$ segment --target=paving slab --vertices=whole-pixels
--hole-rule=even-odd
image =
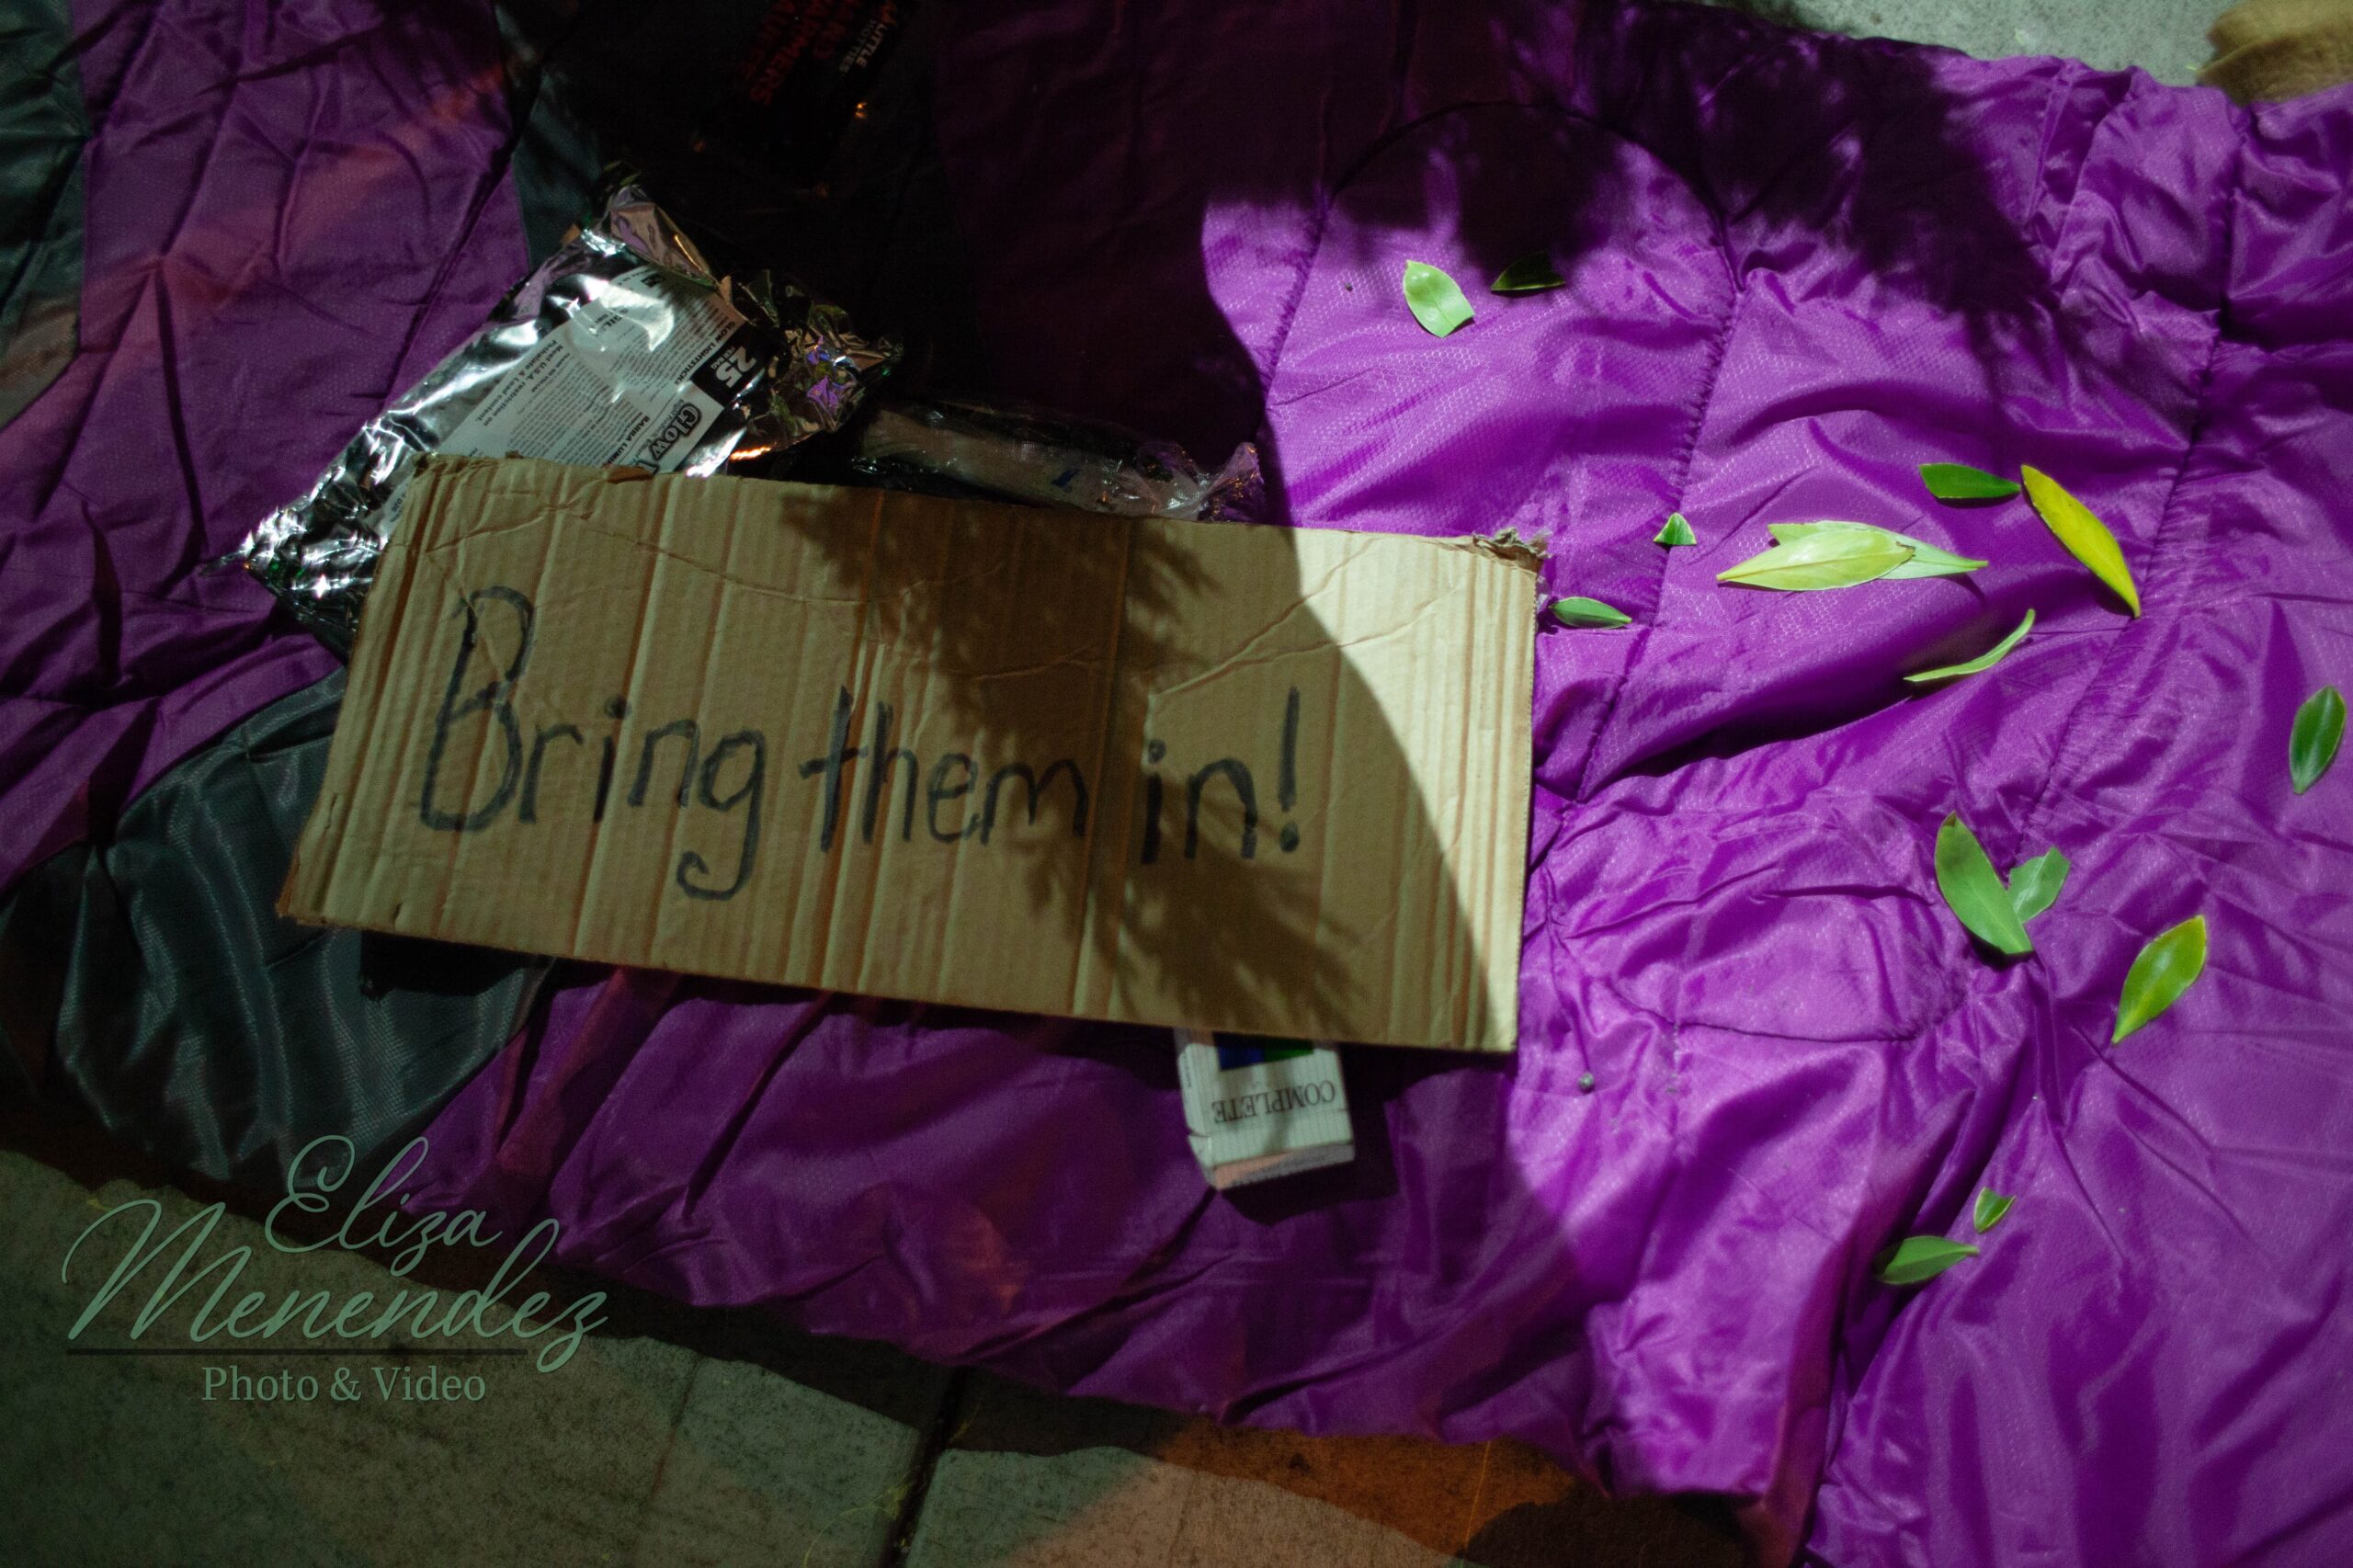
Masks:
[[[1410,1437],[1310,1438],[1292,1432],[1261,1431],[1104,1402],[1063,1398],[983,1375],[968,1382],[949,1441],[935,1465],[909,1546],[908,1568],[1283,1568],[1311,1562],[1365,1568],[1528,1568],[1573,1562],[1646,1563],[1657,1568],[1730,1568],[1743,1560],[1736,1528],[1722,1506],[1662,1498],[1609,1499],[1529,1446],[1506,1442],[1455,1447]]]
[[[530,1357],[457,1359],[426,1347],[404,1356],[267,1357],[245,1346],[197,1356],[69,1356],[67,1332],[143,1222],[136,1210],[106,1221],[74,1253],[84,1230],[119,1206],[150,1200],[161,1207],[160,1239],[208,1204],[172,1187],[114,1179],[93,1186],[17,1151],[0,1153],[0,1407],[17,1418],[0,1424],[0,1517],[13,1520],[10,1563],[362,1564],[877,1564],[888,1557],[949,1375],[880,1347],[820,1342],[758,1313],[702,1313],[633,1293],[616,1293],[608,1319],[562,1368],[542,1373]],[[381,1260],[333,1246],[294,1256],[269,1246],[253,1214],[225,1211],[191,1267],[249,1248],[227,1306],[250,1290],[267,1295],[372,1292],[380,1308],[404,1285],[453,1291],[483,1279],[419,1272],[397,1279]],[[77,1347],[189,1348],[188,1314],[219,1277],[207,1278],[145,1336],[131,1335],[133,1310],[179,1250],[176,1244],[91,1323]],[[237,1380],[291,1374],[318,1380],[314,1398],[237,1399]],[[413,1401],[420,1378],[477,1377],[479,1396]],[[595,1282],[533,1275],[558,1312]],[[354,1373],[356,1398],[334,1395],[335,1370]]]
[[[2102,70],[2143,69],[2165,84],[2188,85],[2211,53],[2205,35],[2227,0],[1701,0],[1790,25],[1860,38],[1887,38],[1953,48],[1983,59],[2049,55],[2077,59]]]

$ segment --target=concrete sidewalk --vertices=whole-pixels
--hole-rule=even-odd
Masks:
[[[14,1564],[68,1565],[771,1564],[817,1568],[1183,1565],[1527,1568],[1567,1562],[1733,1565],[1741,1553],[1723,1511],[1654,1499],[1611,1502],[1518,1444],[1456,1448],[1406,1438],[1313,1439],[1051,1394],[922,1363],[882,1346],[803,1335],[760,1312],[706,1312],[540,1270],[529,1283],[565,1304],[591,1288],[611,1290],[606,1319],[563,1367],[542,1374],[529,1358],[453,1359],[445,1342],[402,1356],[68,1355],[69,1347],[188,1347],[186,1324],[214,1276],[146,1337],[130,1338],[132,1317],[183,1241],[71,1342],[67,1333],[144,1222],[137,1210],[107,1221],[63,1272],[77,1238],[109,1210],[150,1198],[162,1207],[159,1240],[223,1195],[101,1176],[108,1167],[139,1167],[96,1139],[26,1125],[19,1114],[1,1118],[0,1254],[0,1502]],[[230,1297],[371,1293],[377,1311],[403,1288],[479,1286],[419,1269],[400,1278],[373,1253],[277,1251],[263,1239],[264,1203],[237,1195],[191,1266],[252,1248]],[[423,1377],[479,1378],[480,1397],[407,1398]],[[319,1392],[285,1397],[270,1379],[308,1374]],[[334,1397],[335,1370],[351,1369],[358,1397]]]
[[[2187,85],[2211,55],[2206,30],[2232,0],[1944,0],[1935,5],[1917,0],[1699,0],[1789,25],[1862,38],[1889,38],[1949,47],[1987,60],[2023,55],[2065,55],[2106,71],[2140,67],[2160,82]]]

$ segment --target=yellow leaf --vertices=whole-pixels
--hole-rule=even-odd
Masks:
[[[2138,591],[2114,536],[2094,514],[2056,482],[2037,469],[2022,466],[2021,474],[2030,502],[2057,539],[2082,562],[2120,597],[2136,619],[2142,613]]]

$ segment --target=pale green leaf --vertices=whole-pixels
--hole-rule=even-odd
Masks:
[[[1976,1199],[1972,1217],[1972,1227],[1975,1233],[1982,1235],[1990,1232],[2010,1211],[2016,1201],[2015,1197],[1995,1193],[1991,1188],[1981,1189]]]
[[[1874,1262],[1874,1274],[1881,1283],[1897,1286],[1917,1285],[1936,1277],[1963,1259],[1979,1256],[1978,1247],[1934,1236],[1914,1235],[1883,1251]]]
[[[2021,924],[2050,908],[2055,903],[2071,870],[2071,863],[2063,852],[2054,848],[2040,856],[2023,862],[2014,869],[2007,882],[2008,895]]]
[[[1940,826],[1935,846],[1935,868],[1939,892],[1962,925],[1982,941],[2006,954],[2018,955],[2032,952],[2033,947],[2008,892],[1977,838],[1956,812],[1949,814]]]
[[[2120,597],[2136,619],[2142,612],[2136,585],[2115,538],[2097,517],[2053,480],[2030,465],[2020,469],[2029,497],[2049,528],[2063,546]]]
[[[1614,629],[1630,624],[1632,617],[1597,599],[1582,597],[1567,597],[1556,600],[1551,607],[1552,613],[1565,625],[1581,628]]]
[[[1921,464],[1918,472],[1930,494],[1941,500],[1974,500],[2007,498],[2018,494],[2021,486],[2017,483],[1970,466],[1954,463],[1938,462]]]
[[[1519,258],[1506,267],[1491,285],[1492,292],[1505,295],[1538,292],[1563,287],[1565,282],[1543,253],[1538,252]]]
[[[1859,530],[1907,545],[1914,551],[1911,560],[1883,574],[1891,580],[1962,574],[1989,563],[1985,560],[1963,557],[1911,537],[1863,523],[1836,520],[1812,523],[1769,525],[1768,530],[1779,540],[1790,544],[1825,529]]]
[[[2118,1042],[2153,1020],[2174,1004],[2201,974],[2207,953],[2207,928],[2201,915],[2178,924],[2151,940],[2137,956],[2125,981],[2111,1041]]]
[[[1923,684],[1950,679],[1984,672],[1999,663],[2027,634],[2035,622],[2035,611],[2029,609],[2018,626],[1985,653],[1972,659],[1955,665],[1941,666],[1907,675],[1904,678],[1909,683]]]
[[[2295,794],[2301,795],[2327,772],[2338,751],[2346,724],[2347,708],[2343,696],[2334,685],[2323,687],[2299,708],[2293,723],[2290,748],[2291,779]]]
[[[1718,574],[1720,583],[1789,591],[1817,590],[1850,586],[1888,575],[1912,559],[1913,547],[1878,530],[1822,529],[1766,551]]]
[[[1680,512],[1672,513],[1653,541],[1664,547],[1688,546],[1697,544],[1696,537],[1689,524]]]
[[[1408,261],[1404,267],[1402,285],[1404,297],[1417,321],[1433,335],[1444,337],[1472,320],[1472,309],[1457,283],[1443,270],[1418,261]]]

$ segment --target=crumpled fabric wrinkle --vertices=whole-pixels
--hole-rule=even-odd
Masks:
[[[1789,32],[1714,10],[1495,0],[1471,12],[1333,0],[1249,12],[1194,0],[1116,17],[1095,0],[959,7],[940,36],[930,108],[995,398],[1110,420],[1211,455],[1257,443],[1271,516],[1290,527],[1545,537],[1544,588],[1625,609],[1624,631],[1536,627],[1535,756],[1517,1060],[1353,1051],[1358,1161],[1276,1191],[1208,1198],[1182,1132],[1170,1042],[1157,1032],[567,971],[517,1038],[438,1110],[415,1201],[562,1223],[561,1260],[700,1302],[748,1305],[1063,1389],[1314,1430],[1523,1437],[1611,1483],[1732,1496],[1764,1562],[2341,1562],[2353,1552],[2353,1461],[2334,1370],[2353,1355],[2343,1238],[2353,1226],[2351,792],[2289,789],[2288,716],[2353,646],[2353,90],[2252,109],[2127,74]],[[86,0],[75,11],[90,132],[80,351],[0,433],[0,884],[98,833],[171,765],[329,668],[249,585],[189,570],[299,491],[359,422],[477,324],[525,263],[494,18],[456,0],[412,17],[328,0],[278,23],[163,0]],[[1717,583],[1786,521],[1870,521],[1991,562],[1971,575],[1779,595]],[[1958,810],[2002,870],[2056,847],[2075,869],[2023,960],[1982,953],[1935,894],[1936,824]],[[1915,472],[1924,460],[2052,472],[2112,528],[2144,595],[2133,620],[2022,502],[1938,505]],[[2149,936],[2202,912],[2212,935],[2207,973],[2168,1015],[2111,1044],[2122,977]],[[1878,1285],[1872,1256],[1915,1232],[1975,1241],[1982,1253],[1914,1290]],[[1398,296],[1406,260],[1442,266],[1472,299],[1472,323],[1433,340]],[[1995,669],[1927,691],[1902,676],[1984,651],[2032,608],[2034,631]],[[1486,280],[1536,252],[1564,286],[1507,300]],[[1988,1236],[1968,1225],[1981,1187],[2018,1199]],[[1699,543],[1652,542],[1678,510]]]

